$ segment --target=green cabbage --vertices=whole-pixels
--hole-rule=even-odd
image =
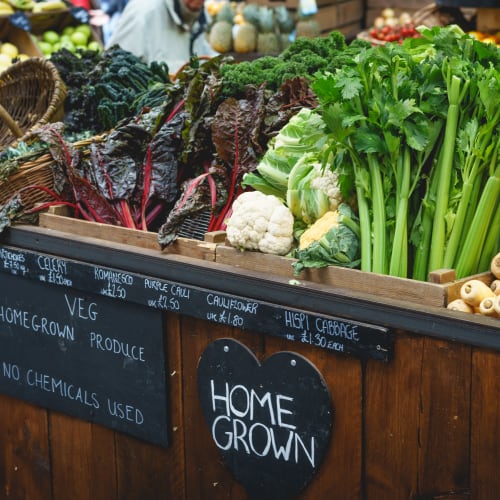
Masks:
[[[297,259],[293,264],[294,272],[296,276],[305,268],[318,268],[330,265],[353,268],[359,267],[360,261],[360,236],[359,221],[349,205],[345,203],[341,203],[338,208],[338,224],[330,229],[319,239],[315,241],[302,250],[298,249],[295,251],[293,256]]]
[[[267,195],[272,194],[283,200],[290,209],[297,221],[302,221],[307,225],[312,223],[324,214],[330,208],[330,203],[327,193],[311,186],[312,179],[321,176],[321,170],[317,168],[321,163],[327,137],[324,131],[324,124],[320,116],[310,108],[303,108],[282,128],[277,136],[270,141],[268,149],[259,163],[255,172],[247,173],[243,179],[243,187],[250,187]]]

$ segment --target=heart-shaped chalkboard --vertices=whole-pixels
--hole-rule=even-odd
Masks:
[[[220,451],[225,463],[237,481],[255,498],[276,500],[293,498],[307,486],[320,466],[329,444],[333,421],[333,410],[329,391],[322,376],[313,364],[301,355],[291,352],[277,352],[261,363],[245,345],[232,339],[223,338],[211,343],[201,356],[198,366],[198,380],[199,396],[205,417],[213,439]]]

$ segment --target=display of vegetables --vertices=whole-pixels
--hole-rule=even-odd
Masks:
[[[459,279],[485,270],[500,247],[500,75],[500,50],[493,44],[484,44],[454,26],[444,28],[420,29],[420,37],[375,47],[359,40],[348,45],[337,31],[319,39],[297,39],[282,54],[235,64],[231,57],[219,56],[202,63],[194,57],[172,82],[162,65],[149,66],[116,48],[101,54],[86,54],[77,62],[69,52],[54,58],[68,84],[68,112],[64,124],[47,125],[37,134],[56,161],[58,176],[66,180],[53,199],[73,206],[80,217],[140,229],[157,231],[160,248],[168,247],[177,237],[184,222],[208,213],[206,231],[227,230],[228,240],[237,248],[294,257],[294,270],[331,265],[354,267],[366,271],[425,281],[432,270],[454,268]],[[103,141],[91,142],[89,158],[73,148],[67,134],[79,122],[87,124],[87,132],[103,131],[105,122],[110,126]],[[2,208],[2,228],[25,215],[16,196]],[[0,163],[13,172],[20,158],[4,151]],[[275,210],[284,217],[271,218]]]
[[[483,270],[499,247],[500,199],[500,73],[500,52],[493,44],[483,44],[467,35],[456,25],[444,28],[422,29],[420,38],[406,40],[401,44],[387,44],[359,52],[354,62],[340,71],[318,76],[312,86],[320,102],[319,110],[327,126],[333,158],[331,168],[339,172],[339,178],[355,187],[361,234],[361,270],[425,280],[430,271],[445,268],[455,268],[459,279]]]

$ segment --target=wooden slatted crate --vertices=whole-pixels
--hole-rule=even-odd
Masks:
[[[55,230],[63,232],[110,242],[130,245],[145,249],[162,251],[159,244],[157,233],[138,230],[106,224],[87,221],[68,217],[66,207],[60,206],[52,207],[46,212],[40,214],[38,226],[50,230]],[[215,243],[201,241],[180,237],[163,252],[165,253],[176,254],[208,261],[215,261]]]
[[[227,245],[219,245],[216,249],[216,262],[233,266],[237,268],[264,272],[286,277],[290,279],[303,280],[348,290],[354,292],[367,293],[390,299],[404,300],[410,303],[440,307],[445,307],[450,302],[460,296],[460,289],[464,282],[471,278],[456,280],[454,270],[443,270],[432,273],[428,282],[406,279],[334,266],[303,270],[299,276],[295,276],[292,264],[294,259],[257,252],[241,251]],[[491,273],[487,272],[473,276],[489,284],[493,279]]]

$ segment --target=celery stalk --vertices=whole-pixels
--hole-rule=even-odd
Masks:
[[[401,164],[399,168],[401,178],[398,183],[396,213],[396,222],[390,259],[389,274],[393,276],[407,277],[407,249],[408,245],[407,238],[407,228],[408,210],[410,191],[410,185],[411,161],[409,148],[405,147]]]
[[[384,193],[382,179],[382,175],[378,161],[372,153],[367,156],[372,188],[373,224],[372,228],[373,234],[372,244],[373,248],[372,253],[372,271],[376,273],[386,274],[386,257],[387,253],[386,248],[386,219]]]
[[[440,269],[443,265],[444,254],[446,241],[446,230],[445,217],[447,212],[448,206],[450,186],[455,148],[455,141],[459,116],[460,94],[461,81],[458,76],[453,75],[447,79],[449,104],[444,137],[442,155],[437,166],[439,180],[436,195],[436,206],[434,214],[428,269],[430,271]],[[448,71],[452,71],[449,67]]]
[[[457,278],[462,278],[473,274],[477,272],[478,262],[487,237],[490,226],[495,214],[500,196],[500,163],[496,168],[492,175],[488,178],[481,196],[469,231],[466,237],[457,262],[456,271]]]
[[[493,220],[489,228],[478,265],[478,272],[486,271],[490,268],[491,262],[494,257],[500,250],[500,206],[497,206]]]

